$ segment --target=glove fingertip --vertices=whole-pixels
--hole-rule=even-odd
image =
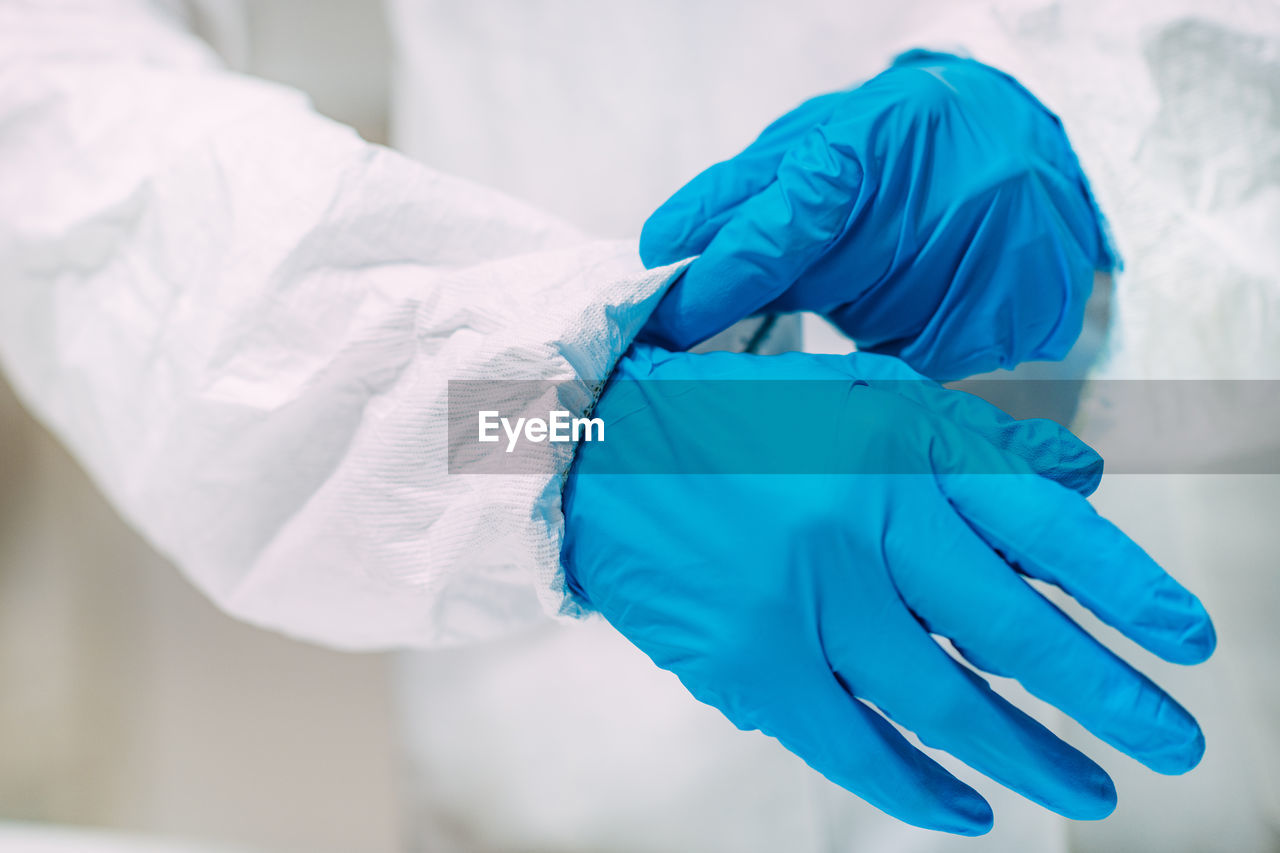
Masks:
[[[678,237],[673,222],[679,221],[680,217],[667,213],[665,206],[649,217],[642,229],[639,241],[639,255],[644,266],[649,269],[670,264],[689,256],[682,253],[684,249],[683,243]]]
[[[722,305],[731,300],[717,284],[720,274],[713,259],[699,258],[679,273],[645,325],[638,339],[671,350],[686,350],[731,325],[732,317],[726,322]]]
[[[1052,477],[1061,484],[1087,498],[1097,490],[1104,472],[1105,462],[1099,454],[1087,445],[1073,438],[1071,442],[1077,445],[1073,453],[1064,454],[1065,464],[1058,469],[1058,476]]]
[[[1086,497],[1094,493],[1100,484],[1105,465],[1103,458],[1091,447],[1064,427],[1052,421],[1041,419],[1010,420],[1001,427],[1005,437],[1000,442],[1001,448],[1025,459],[1036,473]]]
[[[1180,744],[1171,745],[1156,753],[1143,756],[1142,761],[1149,769],[1166,776],[1177,776],[1185,774],[1199,765],[1205,754],[1207,746],[1205,736],[1199,726],[1195,726],[1186,741]]]
[[[1217,644],[1216,630],[1211,619],[1197,599],[1194,604],[1199,617],[1190,621],[1170,647],[1160,650],[1160,656],[1173,663],[1184,665],[1195,665],[1207,661],[1215,652]]]
[[[956,834],[969,837],[981,836],[990,832],[994,825],[994,814],[992,808],[984,798],[971,788],[964,786],[967,790],[947,804],[949,815],[954,816],[947,823],[937,828]]]
[[[1114,783],[1109,774],[1095,765],[1096,773],[1092,774],[1081,781],[1082,800],[1075,813],[1067,816],[1077,820],[1102,820],[1113,814],[1118,804],[1118,795]]]

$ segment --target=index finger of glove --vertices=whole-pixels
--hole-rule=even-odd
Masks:
[[[955,475],[938,478],[946,496],[975,531],[1005,559],[1030,576],[1056,584],[1107,623],[1152,652],[1171,662],[1188,664],[1201,662],[1210,656],[1217,642],[1212,622],[1198,599],[1170,576],[1130,538],[1101,516],[1081,497],[1041,477]]]
[[[853,215],[862,186],[863,169],[851,147],[829,141],[821,126],[810,131],[781,161],[776,180],[736,208],[699,257],[687,269],[664,298],[656,311],[673,347],[686,348],[751,315],[782,293],[813,265],[842,234]]]
[[[835,101],[846,93],[834,93],[810,99],[777,120],[764,130],[759,137],[738,155],[710,167],[692,179],[660,206],[645,222],[640,239],[639,250],[642,261],[649,268],[669,264],[701,253],[742,203],[764,189],[776,179],[778,168],[786,153],[812,128],[826,119],[834,110]]]

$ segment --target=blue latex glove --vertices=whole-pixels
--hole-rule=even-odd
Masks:
[[[991,690],[979,675],[950,657],[929,633],[947,637],[974,666],[1018,679],[1031,693],[1060,708],[1102,739],[1161,773],[1182,773],[1199,762],[1205,743],[1195,720],[1162,690],[1099,643],[1027,583],[1020,573],[1056,584],[1133,640],[1168,660],[1189,664],[1207,659],[1216,642],[1211,622],[1199,602],[1084,500],[1100,477],[1101,460],[1066,430],[1048,421],[1016,421],[975,397],[922,381],[901,362],[885,356],[674,354],[639,346],[620,363],[595,412],[606,423],[606,442],[581,444],[564,496],[566,580],[578,599],[740,728],[760,730],[776,738],[828,778],[905,822],[962,834],[981,834],[993,824],[990,808],[980,795],[907,742],[885,716],[1003,784],[1069,818],[1101,819],[1116,805],[1113,784],[1104,770]],[[809,475],[787,471],[877,472]]]
[[[753,313],[809,310],[825,314],[864,350],[895,354],[935,379],[952,379],[1034,359],[1061,359],[1079,334],[1095,270],[1109,270],[1117,264],[1084,176],[1058,119],[1010,76],[972,60],[915,50],[898,58],[891,68],[853,90],[813,98],[774,123],[745,151],[693,178],[650,217],[641,235],[640,252],[645,265],[657,266],[700,254],[662,301],[640,338],[674,349],[685,349]]]

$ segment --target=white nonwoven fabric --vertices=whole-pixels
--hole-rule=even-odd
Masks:
[[[446,467],[447,382],[451,379],[556,379],[578,389],[572,408],[581,415],[659,296],[671,270],[643,271],[633,242],[594,242],[566,224],[490,190],[430,170],[321,117],[296,92],[224,71],[209,49],[141,2],[104,0],[53,4],[7,2],[0,11],[0,359],[24,403],[70,448],[121,513],[222,607],[241,619],[320,643],[352,649],[459,643],[508,632],[561,610],[559,489],[572,452],[557,444],[538,476],[449,476]]]

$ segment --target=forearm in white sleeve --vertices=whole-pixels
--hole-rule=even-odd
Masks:
[[[73,452],[119,511],[224,609],[245,620],[324,644],[355,649],[458,643],[499,634],[561,609],[559,488],[573,451],[554,452],[540,476],[449,475],[446,463],[447,384],[449,379],[532,378],[576,381],[584,409],[661,294],[671,270],[643,271],[633,244],[589,242],[565,225],[498,194],[440,175],[319,116],[292,90],[226,72],[204,45],[140,2],[0,4],[0,361],[23,400]]]

